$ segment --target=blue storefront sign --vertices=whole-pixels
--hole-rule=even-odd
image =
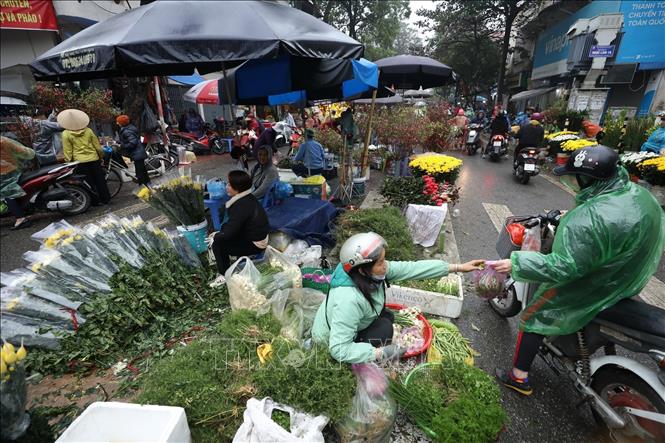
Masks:
[[[638,1],[622,1],[620,10],[624,15],[623,28],[624,34],[617,54],[616,63],[639,63],[639,70],[665,69],[665,1]]]
[[[589,55],[590,58],[611,58],[614,54],[615,45],[595,45],[590,48]]]
[[[626,1],[607,1],[597,0],[582,8],[572,15],[542,32],[537,39],[534,55],[532,79],[540,79],[565,74],[567,70],[567,61],[569,46],[569,41],[566,34],[572,25],[579,19],[592,18],[600,14],[623,13],[623,35],[619,47],[614,49],[617,53],[615,63],[639,63],[639,70],[658,69],[665,68],[665,0],[651,1],[630,0]],[[596,57],[608,57],[603,54]]]
[[[540,33],[536,43],[532,74],[532,79],[539,79],[563,74],[567,72],[567,61],[569,45],[569,41],[566,34],[570,28],[578,19],[591,18],[604,13],[614,13],[619,12],[621,1],[594,1],[560,22]]]

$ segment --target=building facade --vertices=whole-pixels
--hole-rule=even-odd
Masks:
[[[517,60],[511,67],[511,101],[517,111],[534,105],[543,109],[559,97],[567,98],[569,108],[588,111],[593,121],[601,121],[606,113],[626,110],[629,116],[643,116],[665,108],[665,2],[651,1],[617,0],[583,2],[553,1],[545,2],[537,13],[517,31],[515,41],[527,49],[525,60]],[[514,81],[518,74],[520,82]]]
[[[93,24],[140,5],[139,0],[0,0],[0,95],[4,104],[18,104],[26,99],[35,81],[27,65],[40,55],[72,35]]]

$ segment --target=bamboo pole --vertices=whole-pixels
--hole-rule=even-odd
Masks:
[[[361,164],[361,172],[363,177],[367,176],[366,175],[366,169],[368,165],[368,149],[371,136],[371,129],[373,120],[373,116],[375,107],[375,103],[377,92],[375,88],[372,93],[372,98],[369,117],[368,118],[367,126],[366,130],[364,147]]]

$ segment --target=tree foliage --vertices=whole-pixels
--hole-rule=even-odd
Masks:
[[[493,35],[496,31],[496,19],[492,13],[476,6],[476,2],[468,2],[463,6],[454,2],[439,2],[434,10],[422,10],[417,13],[426,19],[419,24],[434,33],[427,46],[431,56],[449,65],[458,73],[462,80],[460,85],[462,94],[470,98],[478,94],[488,95],[496,83],[500,64],[500,47]]]
[[[325,22],[346,33],[353,38],[365,44],[365,57],[373,60],[397,54],[395,47],[397,38],[400,32],[402,21],[408,18],[411,13],[408,0],[314,0],[315,13]]]
[[[434,48],[440,51],[447,45],[464,44],[467,51],[474,54],[468,54],[467,58],[477,55],[483,58],[484,72],[464,72],[462,68],[466,66],[463,54],[453,50],[454,54],[445,54],[462,65],[459,69],[449,60],[453,67],[471,84],[478,82],[478,75],[496,80],[498,101],[503,95],[506,65],[512,28],[530,19],[542,0],[449,0],[438,3],[435,11],[419,11],[419,14],[428,18],[430,28],[435,31]],[[460,47],[457,51],[464,51]],[[464,74],[477,74],[468,76]],[[482,66],[477,66],[479,71]]]

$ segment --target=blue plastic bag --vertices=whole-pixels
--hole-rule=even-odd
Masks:
[[[284,182],[279,182],[276,186],[274,193],[275,198],[278,200],[283,200],[289,197],[293,194],[293,188],[291,184]]]
[[[207,189],[209,193],[211,199],[221,199],[227,197],[226,187],[226,183],[220,179],[212,179],[207,182]]]

